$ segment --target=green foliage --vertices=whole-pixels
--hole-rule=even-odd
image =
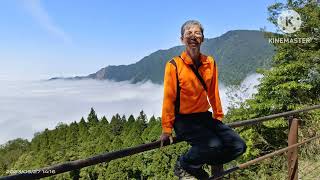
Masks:
[[[123,119],[122,120],[119,114],[116,114],[116,115],[112,117],[110,124],[111,131],[114,136],[120,135],[123,129],[124,122]]]
[[[26,140],[22,139],[18,138],[20,139],[17,139],[9,141],[5,144],[0,146],[0,174],[5,174],[7,170],[11,170],[12,164],[17,161],[20,156],[24,153],[29,150],[30,146],[30,143]]]
[[[287,111],[299,109],[311,105],[319,104],[320,100],[320,33],[319,29],[320,25],[320,8],[314,1],[302,0],[290,0],[287,4],[277,3],[269,7],[270,21],[276,24],[277,15],[283,10],[287,8],[293,9],[299,13],[304,23],[298,32],[290,34],[276,34],[266,33],[266,36],[272,38],[293,38],[297,37],[304,38],[313,38],[310,43],[301,44],[285,43],[273,44],[276,49],[276,53],[272,61],[272,69],[259,69],[259,72],[263,74],[263,78],[258,86],[258,91],[252,98],[237,104],[230,109],[226,118],[228,122],[254,118]],[[248,148],[244,158],[250,158],[257,157],[288,145],[286,141],[288,130],[288,126],[287,119],[282,118],[274,121],[268,122],[252,127],[245,127],[240,130],[240,133],[246,140]],[[287,167],[278,164],[286,164],[285,159],[274,162],[277,160],[271,161],[267,161],[261,164],[258,169],[254,166],[242,173],[243,176],[250,176],[261,180],[261,176],[254,176],[252,172],[263,172],[267,178],[278,178],[282,179],[286,176],[280,175],[270,174],[270,172],[280,172]],[[310,134],[315,135],[317,130],[314,128],[319,128],[319,118],[315,118],[314,114],[319,112],[314,112],[307,114],[299,114],[295,116],[305,121],[301,126],[299,134],[301,138],[312,137]],[[319,143],[314,146],[307,146],[303,148],[302,157],[313,159],[314,157],[308,151],[315,153],[319,153]]]
[[[42,132],[36,133],[31,142],[19,139],[9,142],[1,146],[0,151],[0,175],[6,175],[6,170],[15,169],[27,170],[28,169],[36,169],[64,162],[86,158],[90,156],[122,149],[158,140],[161,132],[161,119],[153,116],[149,119],[142,110],[137,118],[130,114],[128,121],[124,115],[122,117],[118,114],[114,115],[109,123],[104,115],[100,121],[92,107],[86,121],[82,116],[79,122],[73,122],[68,125],[60,122],[53,130],[46,129]],[[104,163],[57,175],[47,179],[128,179],[174,179],[172,170],[178,155],[186,151],[188,146],[185,142],[158,150],[153,150],[143,153],[120,159],[114,160],[108,163]]]
[[[60,123],[52,130],[45,129],[43,132],[36,133],[30,144],[28,141],[19,139],[9,142],[1,147],[1,157],[15,157],[15,159],[9,162],[4,169],[2,165],[1,175],[5,175],[6,169],[36,169],[47,166],[64,162],[86,158],[92,155],[118,150],[158,140],[161,132],[161,119],[152,116],[149,120],[143,111],[142,110],[136,120],[131,114],[127,122],[125,116],[115,115],[113,124],[106,122],[107,118],[103,117],[96,124],[85,121],[83,117],[79,122],[73,122],[68,125]],[[184,142],[160,149],[158,149],[112,161],[108,163],[104,163],[74,171],[57,175],[47,179],[141,179],[176,179],[173,174],[173,167],[178,156],[187,151],[190,146]],[[114,135],[112,130],[116,125],[116,121],[122,129],[118,135]],[[0,158],[2,164],[7,161]],[[87,119],[89,120],[92,114],[90,113]],[[17,154],[14,152],[18,150],[22,150]],[[91,109],[91,112],[95,111]]]
[[[91,110],[89,114],[87,120],[88,118],[88,122],[94,124],[98,123],[98,121],[99,121],[97,116],[93,108],[91,108]]]

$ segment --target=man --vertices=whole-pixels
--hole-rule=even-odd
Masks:
[[[185,49],[179,57],[174,57],[171,61],[166,64],[164,80],[164,95],[162,111],[162,133],[160,137],[161,142],[169,140],[172,142],[172,129],[174,129],[178,139],[186,141],[192,146],[187,153],[179,157],[175,165],[174,174],[180,178],[188,176],[194,177],[200,179],[206,179],[210,176],[202,168],[203,164],[216,165],[226,163],[234,159],[245,152],[246,148],[245,142],[229,127],[222,123],[223,115],[219,94],[218,85],[218,72],[216,63],[213,57],[207,56],[200,52],[200,47],[204,40],[204,30],[202,26],[198,21],[191,20],[184,23],[181,28],[181,42],[185,45]],[[213,110],[213,114],[209,111],[210,103]]]

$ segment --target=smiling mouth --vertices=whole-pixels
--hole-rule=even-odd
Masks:
[[[190,42],[189,45],[193,46],[197,46],[199,44],[196,42]]]

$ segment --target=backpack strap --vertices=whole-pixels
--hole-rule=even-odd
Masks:
[[[175,103],[175,113],[176,115],[179,114],[180,106],[180,88],[181,90],[179,83],[178,74],[178,70],[177,65],[174,59],[171,59],[169,62],[175,66],[176,70],[176,80],[177,84],[176,82],[177,86],[176,84],[177,88],[177,91]]]
[[[204,80],[203,79],[199,73],[195,68],[193,65],[189,64],[189,66],[192,70],[202,85],[205,91],[207,91],[207,87]],[[183,60],[180,55],[179,57]]]

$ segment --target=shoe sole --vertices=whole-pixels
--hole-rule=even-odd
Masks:
[[[199,180],[197,178],[187,177],[183,177],[179,178],[179,180]]]
[[[184,177],[177,173],[175,173],[173,174],[179,178],[179,180],[199,180],[197,178],[193,177]]]

